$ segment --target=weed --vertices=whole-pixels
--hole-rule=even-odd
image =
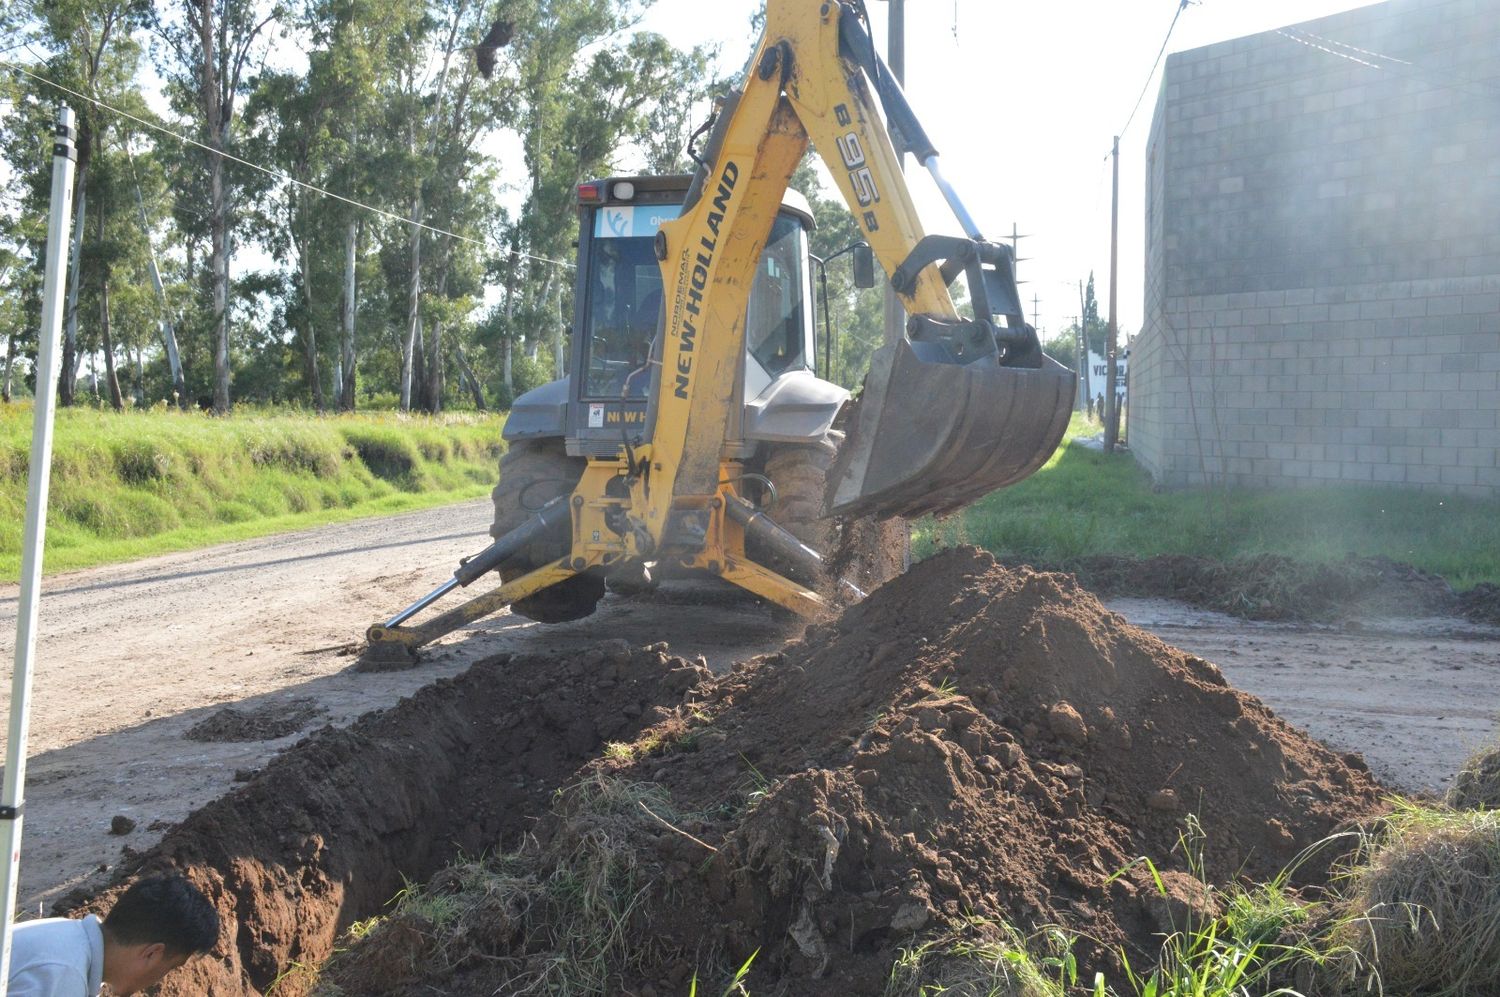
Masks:
[[[1076,968],[1066,934],[1046,930],[1034,941],[1049,951],[1041,959],[1034,955],[1026,938],[1012,926],[969,917],[952,924],[943,934],[899,951],[884,992],[886,997],[1059,997],[1063,997],[1076,982]]]
[[[731,980],[722,993],[720,997],[749,997],[749,992],[744,985],[744,981],[747,976],[754,961],[758,955],[760,950],[756,949],[735,972]],[[689,997],[697,997],[699,981],[696,970],[691,979]]]

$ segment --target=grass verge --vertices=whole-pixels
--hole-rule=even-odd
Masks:
[[[1060,448],[1042,469],[1021,483],[991,495],[953,518],[916,524],[917,552],[923,554],[958,543],[972,543],[998,554],[1061,567],[1093,554],[1144,558],[1165,554],[1191,554],[1225,561],[1274,553],[1305,562],[1331,562],[1349,555],[1382,556],[1442,575],[1456,590],[1500,580],[1500,521],[1494,502],[1386,488],[1338,487],[1285,490],[1215,489],[1157,492],[1146,474],[1126,452],[1109,455],[1085,446],[1082,440],[1099,432],[1097,426],[1076,415]]]
[[[44,566],[52,573],[362,517],[388,514],[482,496],[493,484],[503,418],[465,414],[431,418],[381,413],[320,417],[292,410],[243,410],[225,419],[161,409],[123,414],[75,407],[57,413]],[[30,462],[32,411],[28,405],[0,407],[0,581],[19,577],[21,538]]]

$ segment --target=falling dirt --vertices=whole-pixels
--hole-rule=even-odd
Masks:
[[[1084,965],[1109,969],[1118,945],[1145,959],[1154,938],[1204,902],[1180,840],[1192,814],[1203,831],[1191,849],[1209,880],[1272,876],[1308,845],[1378,809],[1378,788],[1356,756],[1338,756],[1227,685],[1216,667],[1128,625],[1067,576],[1008,569],[970,548],[935,556],[781,652],[749,661],[717,680],[702,665],[614,642],[568,658],[518,657],[482,663],[344,731],[325,730],[274,761],[251,784],[197,812],[140,861],[143,868],[180,867],[210,892],[230,926],[217,954],[169,983],[166,993],[258,993],[295,964],[319,965],[348,924],[378,912],[404,879],[424,879],[455,857],[517,848],[517,883],[556,882],[565,859],[604,837],[627,862],[638,897],[620,927],[630,959],[612,967],[607,992],[679,992],[688,969],[737,965],[758,949],[750,987],[777,985],[789,995],[878,992],[900,946],[961,917],[991,918],[1029,929],[1056,923],[1077,934]],[[467,942],[481,957],[376,974],[385,993],[485,994],[545,967],[552,905],[515,906],[516,928]],[[582,779],[648,787],[662,802],[600,824],[555,792]],[[391,951],[378,935],[343,958],[340,973],[360,974],[361,952]],[[1139,856],[1159,868],[1169,895],[1154,889]],[[1312,862],[1300,874],[1316,883],[1324,864]]]

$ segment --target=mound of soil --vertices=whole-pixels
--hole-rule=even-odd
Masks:
[[[633,739],[643,727],[667,716],[686,690],[709,676],[704,664],[669,657],[660,646],[639,650],[617,640],[572,657],[504,656],[475,665],[459,677],[437,681],[391,709],[370,714],[346,729],[325,729],[274,758],[252,782],[196,812],[116,876],[115,885],[96,898],[70,897],[56,911],[107,910],[123,885],[140,875],[172,869],[182,871],[215,901],[224,930],[214,954],[172,975],[157,993],[165,995],[257,995],[297,965],[316,966],[327,958],[339,933],[356,920],[378,914],[407,881],[423,881],[460,855],[514,847],[547,807],[550,795],[609,741]],[[278,995],[303,992],[295,971],[276,986]]]
[[[1500,625],[1500,586],[1489,583],[1480,583],[1459,596],[1459,607],[1464,616],[1475,622]]]
[[[1463,611],[1458,597],[1442,577],[1383,557],[1349,557],[1333,563],[1304,563],[1284,556],[1268,554],[1226,562],[1188,555],[1165,555],[1142,559],[1110,555],[1087,557],[1066,566],[1090,589],[1104,595],[1125,595],[1169,598],[1251,619],[1283,620],[1328,620],[1355,614],[1407,616],[1444,615]]]
[[[572,793],[536,828],[534,844],[508,860],[514,902],[491,904],[506,911],[507,929],[479,945],[478,957],[395,973],[389,958],[392,940],[434,929],[393,922],[342,958],[332,981],[363,980],[361,993],[418,994],[437,982],[449,994],[489,994],[524,979],[539,980],[557,963],[585,855],[599,882],[624,892],[619,946],[602,993],[679,993],[689,971],[736,967],[758,950],[748,986],[792,994],[880,993],[899,948],[967,917],[1009,922],[1024,931],[1057,924],[1080,936],[1077,952],[1088,970],[1114,968],[1117,945],[1149,965],[1155,935],[1179,927],[1208,901],[1193,869],[1219,884],[1239,874],[1264,880],[1287,866],[1300,850],[1379,808],[1377,787],[1357,757],[1340,757],[1278,719],[1258,701],[1229,688],[1216,668],[1126,624],[1067,576],[1003,568],[985,553],[963,548],[933,557],[779,654],[754,660],[688,693],[691,700],[625,750],[595,761],[584,773],[594,785],[649,786],[652,801],[601,808]],[[1152,858],[1168,891],[1161,895],[1139,857]],[[1323,872],[1315,862],[1301,868],[1302,881],[1317,881]]]
[[[220,709],[187,730],[183,736],[189,740],[214,743],[263,741],[287,736],[302,730],[327,711],[311,698],[296,698],[285,702],[268,704],[245,711],[231,706]]]

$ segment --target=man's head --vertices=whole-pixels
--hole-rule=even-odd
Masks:
[[[103,923],[105,946],[104,977],[114,994],[123,997],[154,985],[193,956],[211,950],[219,937],[218,915],[208,900],[182,876],[172,875],[141,880],[131,886],[119,898]]]

